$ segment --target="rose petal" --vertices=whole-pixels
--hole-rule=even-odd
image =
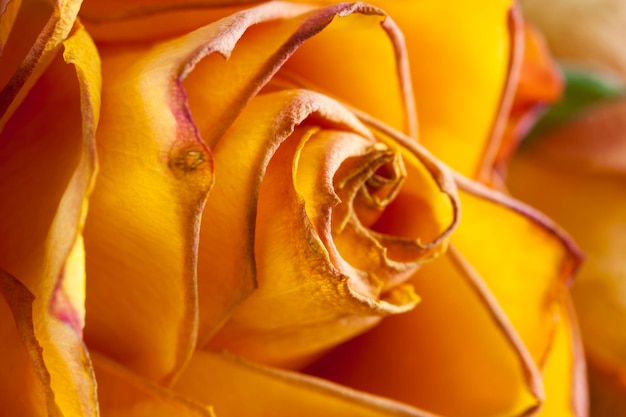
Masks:
[[[548,219],[528,206],[462,177],[457,176],[464,218],[452,241],[472,266],[478,271],[517,331],[537,364],[541,365],[552,342],[556,324],[555,318],[567,292],[567,285],[581,262],[580,253],[570,238]],[[489,238],[485,240],[484,232],[489,233]]]
[[[377,142],[352,114],[332,100],[305,90],[291,90],[258,96],[247,107],[215,149],[216,167],[216,184],[205,211],[201,253],[206,271],[242,282],[258,282],[259,288],[238,307],[223,328],[210,343],[211,349],[226,348],[246,357],[267,363],[295,366],[302,360],[367,328],[379,320],[379,316],[405,311],[413,306],[416,299],[410,288],[400,285],[409,271],[431,256],[426,250],[441,251],[456,220],[454,191],[446,188],[447,173],[422,163],[418,158],[428,158],[416,151],[407,161],[416,165],[411,166],[413,196],[422,206],[412,205],[415,211],[441,225],[438,236],[420,246],[420,235],[409,237],[401,236],[389,245],[389,260],[384,245],[393,239],[381,233],[381,239],[370,230],[369,237],[354,238],[353,242],[372,252],[380,264],[371,270],[362,270],[335,245],[333,234],[342,227],[333,225],[332,212],[339,199],[333,190],[333,182],[339,175],[339,165],[350,157],[360,157],[367,147],[387,148],[383,142]],[[405,247],[404,259],[396,260],[398,272],[405,277],[387,286],[383,274],[377,276],[378,270],[394,274],[394,245]],[[405,223],[413,226],[421,217],[416,213]],[[241,252],[247,254],[248,264],[242,264]],[[209,301],[215,298],[214,294],[204,291]],[[319,154],[316,143],[327,151]],[[440,209],[431,211],[430,204]]]
[[[167,383],[173,379],[194,349],[197,330],[196,261],[201,210],[212,183],[212,158],[209,151],[199,138],[185,103],[185,95],[180,83],[180,57],[185,51],[165,51],[156,47],[148,52],[102,47],[104,87],[101,123],[98,130],[99,178],[90,202],[90,213],[85,227],[86,268],[89,279],[87,283],[87,323],[85,335],[87,342],[96,349],[123,363],[140,375]]]
[[[0,184],[2,195],[8,196],[0,207],[0,267],[21,281],[36,296],[33,306],[33,323],[35,335],[43,350],[43,360],[51,376],[51,387],[57,405],[63,413],[81,415],[96,415],[95,386],[88,356],[81,339],[84,295],[80,285],[84,282],[84,269],[81,262],[82,248],[80,233],[86,212],[86,202],[95,174],[94,132],[99,110],[98,94],[100,79],[96,50],[88,35],[78,26],[65,43],[63,59],[74,66],[65,65],[59,54],[30,91],[5,127],[0,143],[0,175],[7,180]]]
[[[224,21],[218,38],[202,40],[205,51],[188,65],[190,69],[203,56],[216,50],[229,57],[227,62],[217,56],[204,58],[185,82],[192,111],[200,124],[200,132],[211,146],[224,131],[214,127],[226,125],[223,115],[233,116],[246,97],[250,97],[283,65],[282,76],[306,81],[308,88],[322,91],[349,103],[400,130],[415,134],[415,120],[412,92],[402,36],[394,23],[380,10],[364,4],[335,4],[322,8],[306,5],[274,2],[246,10]],[[120,18],[109,21],[89,21],[91,30],[99,40],[109,43],[149,42],[186,33],[200,26],[237,12],[235,7],[202,9],[187,12],[181,4],[182,9],[174,9],[166,13],[151,14],[145,10],[137,16],[128,19]],[[187,36],[188,42],[200,42],[200,38]],[[202,49],[199,43],[192,52],[196,55]],[[375,63],[369,59],[372,55],[377,56]],[[325,71],[317,71],[322,65]]]
[[[556,416],[586,417],[589,413],[589,409],[585,363],[582,345],[569,299],[559,311],[559,321],[552,346],[549,355],[542,371],[543,380],[546,393],[546,399],[538,415],[547,417]]]
[[[61,414],[54,400],[54,395],[50,386],[50,374],[46,368],[41,347],[35,335],[32,311],[32,304],[35,296],[16,279],[3,271],[0,271],[0,292],[3,297],[0,303],[0,324],[2,344],[0,346],[0,367],[3,371],[3,383],[0,392],[0,401],[3,407],[3,411],[6,415],[57,416]]]
[[[404,402],[440,415],[466,416],[520,416],[536,409],[542,396],[541,379],[531,359],[485,285],[475,273],[469,269],[456,250],[451,249],[437,260],[426,265],[410,280],[422,298],[420,305],[408,313],[385,318],[377,327],[361,336],[338,347],[306,371],[351,387]]]
[[[0,65],[0,85],[4,87],[0,92],[0,131],[1,131],[39,77],[50,63],[73,27],[82,0],[54,0],[51,5],[34,2],[24,2],[21,6],[13,26],[15,32],[2,52],[2,65]],[[13,10],[17,5],[8,5]]]
[[[16,18],[21,6],[21,0],[3,0],[0,4],[0,57],[1,57],[6,44],[7,40],[12,29]]]
[[[207,352],[196,352],[187,370],[173,389],[201,402],[214,404],[216,414],[222,417],[235,416],[239,417],[265,415],[296,415],[305,417],[310,416],[330,415],[340,417],[347,416],[380,417],[384,416],[429,417],[429,414],[406,405],[356,391],[306,375],[265,367],[244,361],[235,357]]]
[[[98,392],[100,405],[103,415],[114,417],[135,417],[139,416],[162,417],[213,417],[212,408],[183,397],[176,393],[155,383],[131,372],[126,368],[99,354],[93,354],[94,366],[98,381]]]
[[[121,19],[143,15],[165,13],[169,11],[183,8],[186,9],[217,7],[228,5],[243,5],[257,2],[257,0],[133,0],[129,1],[119,0],[90,0],[86,2],[81,11],[81,15],[91,20],[110,20]]]
[[[411,99],[410,81],[405,76],[403,44],[395,26],[380,10],[362,5],[343,4],[317,10],[283,21],[270,21],[269,16],[256,18],[267,23],[251,27],[238,43],[227,62],[216,56],[200,62],[185,83],[189,93],[190,108],[198,121],[200,131],[209,145],[213,145],[223,132],[214,127],[226,117],[228,121],[241,107],[242,102],[270,79],[280,67],[280,77],[295,77],[306,81],[307,88],[327,93],[366,112],[400,130],[408,131],[414,117],[408,104]],[[279,3],[264,8],[257,8],[245,14],[253,16],[265,9],[275,15],[279,9],[283,14],[303,7]],[[377,56],[378,66],[367,71],[361,71],[368,63],[362,53],[363,49]],[[324,71],[319,71],[320,66],[324,66]],[[339,61],[343,65],[332,65]],[[384,96],[385,100],[377,99]]]
[[[509,170],[509,186],[513,194],[538,207],[554,218],[571,233],[588,256],[572,289],[576,310],[581,312],[579,319],[586,351],[591,360],[601,364],[603,369],[614,369],[617,374],[626,368],[626,336],[622,324],[626,317],[624,277],[626,273],[626,264],[623,260],[623,249],[626,245],[626,218],[624,170],[624,142],[623,129],[626,112],[626,102],[621,100],[591,108],[567,125],[553,130],[523,146],[513,160]]]
[[[523,136],[528,132],[547,104],[553,103],[560,98],[564,87],[563,77],[558,66],[552,57],[544,39],[541,33],[529,23],[522,20],[517,11],[512,14],[512,31],[516,32],[513,48],[513,59],[505,92],[489,146],[486,152],[478,178],[481,182],[491,184],[502,189],[504,175],[508,161],[512,156]]]
[[[509,63],[510,37],[507,17],[511,2],[507,0],[492,2],[487,6],[478,7],[475,3],[462,0],[451,3],[437,0],[410,2],[393,2],[373,1],[372,3],[385,9],[403,31],[405,36],[419,120],[419,140],[438,157],[453,168],[466,175],[473,176],[477,173],[501,99],[502,89],[506,80]]]

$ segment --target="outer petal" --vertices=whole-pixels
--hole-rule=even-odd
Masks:
[[[547,417],[558,416],[584,417],[589,415],[589,407],[587,381],[585,361],[582,344],[569,298],[559,311],[559,321],[553,344],[548,358],[542,371],[544,384],[546,392],[546,400],[537,416]]]
[[[508,12],[512,1],[500,0],[481,5],[462,0],[451,3],[434,0],[422,1],[374,1],[394,18],[404,33],[408,50],[419,121],[419,140],[438,157],[462,174],[474,176],[479,168],[499,106],[509,67],[510,39],[508,20]]]
[[[512,49],[509,76],[498,115],[491,134],[491,139],[486,149],[478,177],[479,181],[502,188],[506,165],[517,147],[522,137],[527,133],[541,113],[546,104],[552,103],[560,98],[564,85],[561,73],[549,51],[542,34],[529,23],[524,21],[515,9],[511,15]]]
[[[85,337],[89,345],[123,363],[140,375],[166,383],[172,380],[187,360],[195,346],[197,327],[197,303],[196,270],[198,239],[201,212],[212,181],[212,158],[209,151],[199,138],[185,103],[185,94],[180,82],[181,61],[186,51],[165,51],[159,48],[128,51],[102,47],[104,81],[102,117],[98,133],[98,150],[100,157],[100,174],[90,202],[90,213],[85,227],[86,268],[89,279],[87,283],[87,323]]]
[[[454,235],[453,242],[469,263],[478,271],[519,334],[536,362],[541,366],[552,343],[560,309],[567,291],[567,285],[580,264],[581,256],[571,239],[547,218],[529,207],[508,197],[459,176],[457,178],[465,220]],[[489,238],[485,239],[484,232],[489,233]]]
[[[217,55],[202,60],[185,82],[192,111],[196,108],[203,110],[193,116],[199,121],[201,134],[211,147],[224,131],[216,127],[227,126],[243,103],[283,66],[282,76],[306,82],[308,88],[326,93],[368,113],[397,129],[409,133],[415,133],[415,118],[411,85],[402,35],[395,24],[380,9],[361,3],[343,3],[321,8],[314,6],[272,2],[253,8],[245,9],[235,15],[236,8],[212,8],[187,11],[181,6],[167,13],[138,15],[132,18],[90,23],[90,29],[97,39],[109,43],[152,42],[156,39],[178,36],[226,16],[223,26],[213,34],[215,39],[200,36],[184,36],[189,48],[193,42],[193,55],[198,55],[187,66],[186,73],[205,55],[216,51],[229,58],[225,61]]]
[[[306,375],[269,368],[246,362],[235,357],[206,352],[197,352],[192,359],[190,366],[174,388],[183,394],[202,402],[214,404],[216,412],[220,417],[236,416],[240,417],[266,415],[296,415],[305,417],[327,415],[342,417],[354,416],[373,417],[394,416],[401,417],[429,417],[429,414],[406,405],[356,391]]]
[[[625,180],[625,141],[623,135],[626,110],[626,101],[620,100],[591,108],[570,123],[530,142],[518,152],[509,170],[510,179],[508,183],[513,194],[538,207],[557,220],[573,234],[588,257],[572,290],[575,307],[581,313],[579,318],[586,351],[592,363],[600,363],[603,369],[612,369],[616,374],[626,370],[626,335],[622,324],[626,318],[626,304],[624,304],[626,264],[623,260],[623,249],[626,245],[625,236],[626,219]],[[601,391],[592,388],[594,399]]]
[[[18,280],[1,270],[0,275],[0,288],[3,298],[0,304],[0,329],[2,343],[0,357],[0,368],[3,372],[0,399],[3,415],[52,416],[60,416],[60,410],[55,402],[50,383],[50,374],[45,365],[41,347],[35,335],[32,311],[32,303],[35,297]]]
[[[6,126],[0,139],[0,176],[5,179],[0,186],[2,195],[8,196],[0,207],[0,266],[21,281],[36,297],[33,303],[32,324],[35,336],[43,349],[43,363],[51,378],[50,387],[60,411],[69,415],[97,415],[94,381],[88,355],[80,339],[84,317],[84,273],[81,231],[86,213],[86,200],[92,185],[95,169],[94,133],[98,118],[100,77],[96,50],[88,35],[79,27],[64,44],[64,59],[75,67],[65,65],[59,55],[34,86]],[[28,321],[26,317],[16,317],[17,322]]]
[[[301,361],[370,327],[384,315],[405,311],[415,304],[415,294],[401,283],[420,265],[442,251],[455,220],[454,190],[448,188],[447,175],[416,148],[403,149],[391,139],[378,141],[347,110],[328,98],[303,90],[293,90],[259,96],[251,102],[215,149],[216,167],[216,185],[205,210],[203,240],[207,245],[206,271],[216,272],[233,263],[225,277],[258,282],[258,289],[238,307],[209,345],[211,349],[225,348],[262,362],[297,367]],[[401,156],[405,161],[409,176],[388,209],[405,214],[403,234],[383,216],[373,225],[363,225],[343,202],[350,200],[350,186],[342,185],[342,178],[351,181],[362,173],[360,162],[378,155],[371,150]],[[250,260],[242,264],[241,252]],[[359,161],[354,167],[348,161]]]
[[[410,312],[387,318],[371,331],[338,347],[311,367],[308,372],[361,390],[408,403],[439,415],[452,416],[520,416],[537,409],[539,401],[543,398],[540,376],[518,337],[486,287],[452,247],[445,255],[421,269],[410,281],[423,299],[420,305]]]
[[[131,372],[127,369],[99,354],[94,354],[93,359],[98,381],[99,402],[103,415],[114,417],[213,417],[212,408],[183,397],[155,383]]]
[[[15,30],[10,40],[2,52],[2,65],[0,65],[0,84],[3,88],[0,92],[0,133],[8,120],[40,76],[52,60],[69,34],[74,24],[82,0],[54,0],[51,6],[34,1],[14,2],[8,4],[8,15],[2,19],[3,27],[5,31],[11,19],[11,13],[16,13],[17,6],[21,6],[13,26]]]

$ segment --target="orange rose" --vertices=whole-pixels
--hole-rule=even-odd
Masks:
[[[406,35],[381,9],[356,2],[322,6],[276,2],[228,7],[162,2],[86,2],[80,14],[87,30],[75,20],[79,2],[56,2],[50,10],[35,2],[13,0],[2,15],[3,48],[0,155],[4,201],[0,207],[0,289],[5,298],[1,318],[6,338],[2,369],[11,385],[1,394],[7,415],[184,415],[255,415],[406,415],[521,416],[543,410],[544,415],[584,415],[580,354],[566,295],[567,283],[578,263],[577,251],[555,225],[531,208],[444,167],[418,141],[417,106],[420,140],[460,172],[474,177],[491,168],[499,143],[494,120],[511,109],[500,105],[509,66],[509,25],[519,29],[506,1],[488,8],[482,25],[469,20],[460,4],[444,27],[439,18],[447,13],[439,2],[419,3],[411,13],[390,9]]]

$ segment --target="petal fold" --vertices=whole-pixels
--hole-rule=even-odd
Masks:
[[[2,51],[2,64],[0,68],[0,85],[2,89],[0,93],[0,130],[1,132],[11,116],[58,52],[63,42],[69,35],[74,25],[82,0],[55,0],[49,3],[27,1],[22,3],[14,2],[8,5],[9,13],[15,13],[14,7],[21,6],[13,26],[13,33],[6,46]]]
[[[50,416],[56,417],[62,415],[54,399],[54,395],[50,386],[50,374],[44,362],[41,346],[37,340],[34,329],[32,306],[34,295],[19,281],[4,271],[0,271],[0,292],[3,296],[0,300],[0,327],[2,344],[0,348],[0,367],[3,371],[2,387],[0,391],[0,399],[3,413],[9,415]]]
[[[91,347],[123,363],[139,375],[168,384],[184,365],[195,347],[197,331],[197,298],[196,275],[198,238],[201,212],[212,182],[212,156],[200,138],[189,114],[179,76],[180,61],[157,48],[148,51],[120,51],[114,48],[101,47],[103,73],[102,108],[97,145],[100,167],[98,180],[90,200],[90,211],[85,227],[86,269],[89,279],[87,283],[87,310],[85,339]]]
[[[99,70],[96,50],[88,36],[79,26],[64,43],[64,56],[57,55],[26,96],[5,127],[0,140],[1,177],[8,179],[0,185],[2,194],[10,196],[0,207],[0,267],[17,278],[35,295],[32,312],[34,333],[43,350],[43,362],[50,375],[50,386],[59,409],[63,414],[93,416],[98,414],[94,380],[89,358],[81,336],[84,319],[84,270],[81,233],[86,211],[86,203],[95,175],[95,158],[94,135],[98,109]]]

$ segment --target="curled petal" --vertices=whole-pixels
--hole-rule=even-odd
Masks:
[[[374,329],[336,348],[305,371],[366,392],[405,402],[438,415],[469,416],[521,416],[536,410],[543,396],[540,376],[532,360],[510,324],[485,285],[458,252],[451,247],[445,255],[421,268],[410,281],[422,298],[422,302],[411,312],[386,318]]]
[[[10,415],[52,416],[56,417],[62,415],[55,401],[51,386],[50,373],[45,364],[41,347],[35,335],[32,308],[34,296],[22,283],[4,271],[0,271],[0,292],[3,297],[0,303],[0,326],[2,342],[0,356],[0,365],[3,370],[3,382],[0,397],[4,413]]]
[[[84,269],[81,231],[86,213],[86,202],[95,176],[95,157],[94,134],[98,118],[100,77],[98,56],[95,47],[84,30],[79,25],[64,43],[64,56],[57,55],[47,70],[38,80],[7,123],[0,139],[0,175],[6,179],[0,186],[3,195],[10,196],[0,207],[0,266],[22,282],[35,296],[32,313],[35,336],[43,349],[43,361],[51,376],[51,386],[56,403],[63,414],[98,415],[95,403],[95,384],[88,355],[81,338],[84,319]]]
[[[345,3],[322,7],[275,2],[241,10],[232,7],[203,8],[201,3],[192,11],[179,8],[166,13],[148,14],[99,22],[87,21],[96,39],[109,44],[147,42],[181,35],[223,18],[219,25],[200,29],[197,33],[182,37],[178,43],[185,55],[185,75],[205,56],[217,52],[226,57],[227,61],[216,55],[207,57],[197,65],[185,82],[191,107],[205,141],[211,146],[219,139],[223,131],[245,102],[251,97],[281,68],[281,75],[306,80],[309,88],[321,91],[360,108],[396,128],[407,133],[415,133],[415,119],[412,93],[403,38],[395,23],[379,9],[362,3]],[[374,62],[367,57],[372,55],[378,56]],[[197,115],[193,108],[201,109]],[[324,65],[324,71],[316,70]]]
[[[491,133],[491,139],[486,150],[478,175],[478,180],[501,188],[507,163],[515,151],[521,139],[529,130],[548,104],[556,102],[561,96],[564,86],[563,77],[547,46],[542,34],[528,22],[524,21],[515,8],[511,13],[510,24],[512,35],[512,49],[509,75],[497,119]]]
[[[511,36],[508,24],[508,16],[512,1],[504,0],[478,6],[474,3],[461,0],[452,3],[435,0],[404,2],[372,1],[385,10],[395,19],[405,36],[419,122],[419,139],[421,143],[451,167],[465,175],[474,176],[479,168],[500,103],[502,91],[509,69]]]
[[[19,106],[37,80],[53,59],[72,29],[81,4],[83,0],[55,0],[49,3],[26,1],[14,1],[8,4],[2,15],[2,31],[12,26],[12,35],[7,44],[2,46],[2,65],[0,65],[0,85],[2,89],[0,93],[0,131],[2,131],[12,114]],[[15,20],[11,25],[12,13],[17,13]]]
[[[187,370],[173,389],[199,401],[214,404],[217,415],[225,417],[232,416],[242,417],[264,415],[289,415],[310,416],[331,415],[339,417],[357,416],[370,417],[432,417],[430,414],[403,404],[350,389],[316,378],[301,374],[253,364],[232,356],[200,351],[194,355]]]
[[[216,184],[205,211],[203,241],[211,255],[206,257],[207,271],[216,271],[232,262],[241,280],[256,280],[258,289],[241,304],[209,345],[212,349],[225,348],[262,362],[292,366],[325,348],[340,342],[373,325],[384,315],[405,311],[413,306],[417,300],[410,287],[402,283],[418,267],[441,252],[456,221],[456,199],[447,172],[439,169],[420,148],[405,148],[396,141],[366,129],[352,114],[332,100],[305,90],[290,90],[259,96],[252,101],[215,149],[216,167]],[[394,157],[403,158],[407,173],[406,182],[396,194],[394,201],[381,208],[380,203],[390,196],[379,186],[391,183],[403,173],[387,163]],[[404,221],[403,235],[386,215],[414,210]],[[364,206],[379,211],[377,220],[368,226],[359,210]],[[240,253],[250,254],[248,270],[242,269]],[[370,258],[356,252],[354,246],[360,247]]]

